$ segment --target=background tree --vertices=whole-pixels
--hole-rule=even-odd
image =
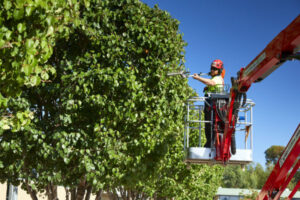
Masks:
[[[269,166],[265,171],[262,166],[259,164],[253,165],[255,164],[251,164],[243,167],[237,165],[235,166],[227,166],[224,171],[223,176],[222,184],[221,187],[232,188],[236,188],[255,189],[261,189],[265,183],[273,167]]]
[[[259,163],[255,165],[254,164],[248,165],[244,168],[240,166],[227,166],[224,171],[223,176],[222,183],[221,187],[236,188],[259,189],[261,189],[264,185],[273,169],[284,150],[285,147],[281,146],[272,146],[265,151],[266,163],[267,164],[265,170]],[[295,177],[292,180],[288,187],[289,189],[293,189],[297,183],[299,179],[299,173],[296,173]]]
[[[296,185],[300,179],[300,172],[296,172],[296,173],[289,184],[288,187],[290,190],[293,190]]]
[[[179,144],[182,143],[183,121],[185,112],[184,103],[193,92],[185,80],[178,77],[167,77],[168,72],[183,69],[185,43],[178,29],[179,22],[157,7],[151,8],[137,0],[106,1],[88,0],[78,2],[69,1],[61,5],[55,1],[47,1],[45,7],[41,1],[32,2],[28,0],[27,4],[22,4],[26,11],[26,6],[33,4],[33,20],[44,19],[42,31],[34,28],[28,30],[26,36],[46,30],[46,36],[58,35],[48,39],[46,43],[35,38],[27,41],[27,52],[34,51],[28,56],[38,54],[24,67],[2,72],[4,73],[21,74],[22,80],[17,83],[12,79],[10,88],[14,88],[18,97],[8,99],[2,111],[18,117],[20,126],[16,128],[16,123],[2,123],[0,147],[0,166],[1,182],[9,178],[15,185],[21,182],[34,199],[38,199],[36,193],[45,191],[49,199],[56,199],[56,185],[68,186],[72,200],[88,199],[91,192],[97,194],[97,199],[103,189],[115,195],[118,188],[127,197],[136,198],[157,195],[162,197],[177,196],[194,199],[197,195],[204,199],[215,191],[220,175],[219,168],[200,167],[196,166],[188,171],[180,158],[183,154]],[[167,188],[166,179],[157,173],[165,173],[175,165],[179,166],[168,176],[173,186],[180,183],[175,189],[183,194],[173,194],[169,188],[166,193],[162,189]],[[48,55],[38,60],[37,58],[44,53],[38,53],[39,44],[44,44],[41,49],[49,47]],[[20,23],[31,23],[25,14],[16,19]],[[27,55],[20,53],[19,63],[26,63]],[[4,90],[0,94],[14,95],[9,88]],[[56,23],[62,23],[62,27],[52,25],[52,19]],[[13,3],[8,9],[17,9]],[[26,111],[26,117],[17,113]],[[188,174],[184,180],[180,175],[182,174]],[[187,179],[194,176],[192,184]],[[169,164],[160,166],[163,160]],[[148,187],[151,183],[156,183],[153,188]],[[11,48],[2,48],[4,53]],[[75,10],[73,15],[68,9]],[[28,68],[28,73],[21,71]],[[50,13],[49,19],[45,13]],[[2,21],[8,20],[3,16]],[[7,60],[8,66],[12,61]],[[63,16],[56,16],[57,12]],[[33,61],[39,64],[33,65]]]
[[[267,174],[270,174],[274,167],[277,163],[279,158],[280,158],[282,154],[285,149],[285,147],[283,146],[279,146],[273,145],[275,146],[272,146],[265,151],[266,163],[268,166],[266,170],[270,172]],[[298,172],[297,171],[295,175],[287,187],[291,190],[295,187],[297,183],[300,179],[300,173]]]
[[[222,187],[231,188],[244,188],[246,184],[246,180],[243,178],[247,176],[245,176],[242,167],[238,165],[233,165],[235,166],[227,166],[224,171],[223,178],[223,180]]]
[[[278,160],[282,154],[284,150],[285,147],[284,146],[280,146],[274,145],[272,146],[265,151],[266,165],[271,164],[276,165],[276,164]]]
[[[268,177],[270,172],[268,171],[268,167],[265,171],[262,165],[258,163],[259,164],[256,164],[255,168],[254,173],[257,179],[257,183],[256,187],[257,189],[261,189],[264,185]]]

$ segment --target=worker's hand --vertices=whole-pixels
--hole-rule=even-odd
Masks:
[[[192,77],[195,79],[196,79],[200,76],[196,73],[194,73]]]

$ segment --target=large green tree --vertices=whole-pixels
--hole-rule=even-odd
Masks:
[[[98,198],[101,191],[105,190],[116,194],[116,190],[123,191],[125,196],[135,198],[142,194],[146,197],[156,195],[163,197],[198,198],[204,199],[213,196],[219,177],[219,168],[197,167],[187,170],[182,160],[182,137],[184,113],[184,102],[193,92],[185,80],[178,77],[167,77],[168,72],[183,69],[185,43],[178,29],[179,22],[157,7],[151,8],[137,0],[105,1],[95,0],[73,1],[28,1],[24,3],[1,1],[1,23],[6,26],[11,25],[14,38],[23,37],[15,47],[21,48],[13,55],[14,40],[10,41],[6,35],[2,37],[1,58],[1,66],[2,74],[6,74],[1,83],[6,86],[0,89],[3,100],[1,112],[2,116],[0,135],[0,178],[2,182],[8,178],[15,184],[22,183],[33,199],[37,199],[37,192],[45,191],[49,199],[56,199],[56,185],[66,186],[72,199],[88,199],[90,192],[96,193]],[[166,183],[160,179],[159,173],[166,174],[173,183],[172,185],[180,184],[173,193]],[[18,16],[13,18],[8,18],[9,11]],[[171,173],[167,174],[169,168],[177,164]],[[12,69],[14,61],[19,63]],[[167,161],[163,166],[161,161]],[[188,176],[182,178],[183,173]],[[194,180],[191,184],[190,177]]]
[[[257,180],[256,187],[257,189],[261,189],[264,185],[267,180],[268,177],[270,173],[271,172],[269,167],[266,167],[265,171],[263,167],[261,164],[256,164],[254,172],[255,175]]]

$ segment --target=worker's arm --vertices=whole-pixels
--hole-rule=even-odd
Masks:
[[[197,74],[195,72],[192,77],[197,80],[198,80],[203,83],[207,85],[208,86],[215,86],[216,84],[214,80],[213,82],[213,80],[201,77]]]

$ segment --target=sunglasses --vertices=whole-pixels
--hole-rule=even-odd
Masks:
[[[218,70],[218,68],[212,67],[211,66],[211,70]]]

